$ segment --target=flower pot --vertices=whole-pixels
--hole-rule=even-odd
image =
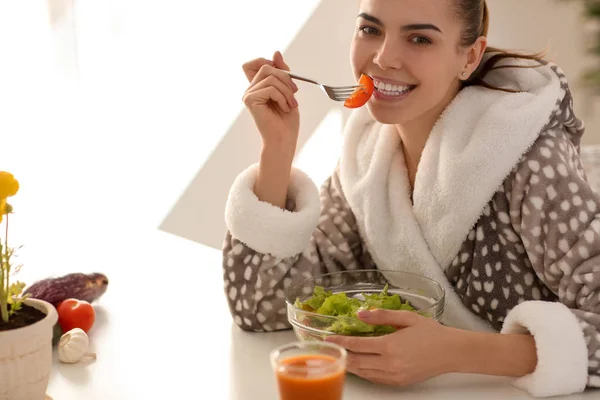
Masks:
[[[35,299],[26,299],[23,304],[36,308],[46,315],[42,320],[21,328],[0,332],[0,400],[44,400],[52,366],[52,360],[53,350],[52,346],[53,328],[59,318],[55,308],[49,303]]]

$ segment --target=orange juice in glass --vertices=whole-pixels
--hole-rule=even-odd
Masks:
[[[332,343],[314,341],[316,342],[296,342],[284,345],[272,351],[270,355],[271,363],[276,375],[279,392],[280,400],[342,400],[345,377],[347,351],[342,347]]]

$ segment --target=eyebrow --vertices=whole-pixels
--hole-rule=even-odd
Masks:
[[[406,31],[425,30],[433,30],[442,33],[441,29],[436,26],[432,24],[424,23],[417,24],[411,24],[403,26],[402,30]],[[365,13],[360,13],[357,17],[362,18],[375,24],[380,26],[384,26],[381,20],[375,17]]]

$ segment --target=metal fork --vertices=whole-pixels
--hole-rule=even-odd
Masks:
[[[348,99],[354,91],[358,88],[364,88],[364,85],[345,86],[337,87],[325,85],[319,83],[313,80],[296,75],[288,71],[282,70],[287,73],[291,78],[310,83],[314,84],[322,88],[331,100],[343,102]]]

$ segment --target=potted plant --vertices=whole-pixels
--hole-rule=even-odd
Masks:
[[[9,217],[14,210],[7,200],[19,191],[19,184],[12,174],[0,170],[0,229],[0,277],[0,399],[21,400],[43,400],[48,386],[53,354],[52,344],[53,328],[59,318],[53,305],[45,301],[30,298],[22,293],[25,286],[22,282],[11,282],[11,278],[21,267],[14,264],[15,249],[9,246],[8,236],[9,230]]]

